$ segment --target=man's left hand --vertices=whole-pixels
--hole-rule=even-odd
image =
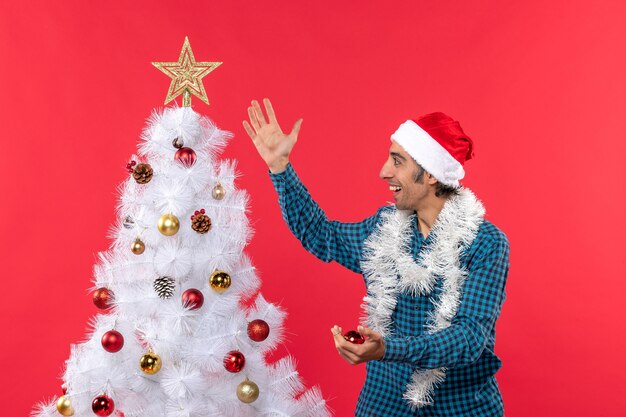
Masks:
[[[378,360],[383,357],[385,350],[385,346],[384,341],[380,333],[375,332],[368,328],[360,326],[358,328],[359,333],[366,338],[364,344],[354,344],[344,339],[342,328],[336,325],[330,330],[333,334],[335,345],[340,355],[349,363],[354,365],[372,360]]]

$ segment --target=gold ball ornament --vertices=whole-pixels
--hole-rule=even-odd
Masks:
[[[225,196],[226,192],[223,186],[218,182],[212,191],[212,197],[216,200],[222,200]]]
[[[162,234],[166,236],[170,236],[175,235],[178,231],[180,227],[180,223],[178,218],[174,215],[170,213],[162,215],[159,219],[158,224],[158,229]]]
[[[150,375],[155,374],[160,371],[162,366],[162,362],[160,356],[152,352],[145,353],[140,359],[140,367],[143,372]]]
[[[229,274],[223,271],[217,270],[211,274],[209,279],[209,283],[213,290],[219,293],[223,293],[230,287],[231,283],[231,278]]]
[[[249,404],[255,401],[259,396],[259,388],[257,384],[253,382],[246,378],[246,379],[238,385],[237,390],[237,395],[238,399],[244,403]]]
[[[58,412],[63,416],[73,416],[74,414],[74,410],[69,399],[66,395],[62,395],[57,401],[56,406]]]
[[[137,238],[132,244],[131,246],[131,250],[134,254],[139,255],[145,252],[145,245],[141,240]]]

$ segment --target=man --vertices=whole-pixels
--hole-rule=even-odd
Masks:
[[[506,236],[484,217],[484,208],[472,192],[458,184],[464,174],[463,163],[473,156],[473,142],[462,130],[459,123],[442,113],[434,113],[403,123],[393,135],[388,157],[380,172],[393,194],[395,205],[381,208],[376,214],[358,223],[344,223],[329,221],[298,178],[288,159],[297,139],[302,120],[298,120],[289,134],[282,133],[269,99],[264,99],[267,119],[256,100],[248,110],[250,121],[242,124],[269,168],[284,217],[291,230],[307,250],[327,263],[333,260],[364,276],[367,289],[364,306],[367,314],[367,326],[359,326],[358,330],[367,340],[362,344],[353,344],[343,339],[341,327],[335,326],[331,329],[338,352],[350,364],[366,363],[367,376],[356,407],[355,416],[503,416],[503,406],[495,375],[502,363],[494,353],[495,324],[505,297],[505,284],[509,266],[509,245]]]

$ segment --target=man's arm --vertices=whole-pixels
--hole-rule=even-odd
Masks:
[[[296,143],[302,120],[298,120],[289,134],[283,133],[278,123],[271,102],[267,99],[263,99],[267,114],[266,118],[258,102],[254,100],[248,109],[249,121],[243,121],[244,128],[252,140],[259,154],[268,166],[272,180],[279,196],[279,201],[283,215],[291,230],[307,250],[322,260],[329,262],[333,260],[356,272],[360,272],[360,255],[363,242],[373,227],[376,215],[358,223],[342,223],[329,220],[298,178],[289,162],[289,157]]]
[[[449,327],[436,333],[417,336],[391,336],[384,338],[385,351],[381,361],[395,361],[412,363],[416,368],[428,369],[463,366],[475,362],[481,356],[501,309],[505,296],[505,284],[509,266],[509,243],[502,233],[484,252],[483,256],[475,262],[466,279],[457,315],[453,319]]]
[[[376,222],[377,214],[357,223],[345,223],[329,220],[323,211],[312,198],[307,190],[297,176],[292,166],[288,164],[287,168],[279,174],[269,173],[279,197],[279,202],[283,216],[293,234],[300,240],[305,249],[320,259],[326,262],[335,261],[355,272],[361,273],[360,258],[364,240],[371,232]]]

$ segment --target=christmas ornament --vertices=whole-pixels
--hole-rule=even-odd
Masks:
[[[175,160],[179,162],[186,167],[191,167],[195,163],[196,159],[196,154],[194,150],[188,147],[182,147],[176,151],[175,156]]]
[[[134,168],[137,163],[136,161],[131,161],[127,163],[126,168],[130,174],[131,173],[132,173],[134,169]]]
[[[143,372],[150,375],[155,374],[160,370],[162,366],[162,362],[160,356],[150,351],[143,355],[140,359],[140,367]]]
[[[182,297],[182,302],[185,307],[193,310],[198,309],[202,307],[204,301],[204,297],[201,291],[192,288],[183,292]]]
[[[92,411],[98,416],[109,416],[113,413],[114,409],[114,401],[109,397],[105,395],[101,395],[93,399],[92,406]]]
[[[102,288],[97,288],[94,292],[92,296],[93,301],[97,308],[104,310],[109,309],[113,304],[114,295],[112,291],[104,287],[100,287]]]
[[[269,326],[264,320],[256,319],[248,323],[247,332],[250,339],[256,342],[260,342],[265,340],[268,336],[270,332]]]
[[[350,342],[354,344],[363,344],[365,340],[361,334],[356,331],[352,330],[347,332],[343,335],[343,336],[345,340]]]
[[[104,349],[109,352],[113,353],[117,352],[121,350],[124,344],[124,338],[121,333],[115,330],[109,330],[103,334],[101,339],[101,343]]]
[[[58,398],[56,405],[57,411],[63,416],[73,416],[74,414],[74,410],[69,399],[66,395],[64,395]]]
[[[237,390],[237,396],[239,400],[247,404],[254,402],[258,398],[259,394],[259,388],[257,384],[253,382],[246,378],[243,382],[238,385]]]
[[[124,220],[123,224],[124,228],[128,229],[132,229],[134,226],[134,219],[129,215],[127,215]]]
[[[212,191],[212,197],[216,200],[222,200],[225,196],[226,191],[225,190],[219,181],[215,186]]]
[[[191,217],[192,223],[192,229],[200,234],[203,234],[209,231],[212,225],[211,220],[205,213],[205,209],[201,209],[199,212],[197,209]]]
[[[178,219],[175,215],[169,213],[161,216],[158,221],[158,229],[163,235],[167,236],[171,236],[177,233],[180,227],[180,223]]]
[[[228,352],[224,358],[223,363],[226,370],[232,373],[238,373],[244,368],[245,364],[245,358],[243,354],[236,350]]]
[[[139,163],[132,171],[132,175],[136,182],[140,184],[147,184],[152,179],[153,175],[153,169],[149,164],[145,163]]]
[[[142,254],[145,250],[145,244],[138,238],[132,243],[131,247],[131,251],[135,254],[138,255]]]
[[[182,148],[184,145],[184,143],[181,138],[175,138],[172,143],[173,147],[177,148],[178,149]]]
[[[186,36],[184,43],[177,62],[152,62],[153,65],[172,79],[165,101],[165,105],[174,99],[179,95],[183,93],[183,107],[191,107],[191,93],[209,105],[209,102],[201,79],[218,67],[223,62],[196,62],[188,39]]]
[[[216,292],[221,293],[225,291],[230,287],[231,283],[231,279],[228,273],[223,271],[217,270],[213,272],[209,279],[209,284]]]
[[[173,294],[175,286],[175,281],[172,277],[163,276],[165,277],[160,277],[155,280],[153,286],[155,290],[160,298],[165,299],[170,298]]]

